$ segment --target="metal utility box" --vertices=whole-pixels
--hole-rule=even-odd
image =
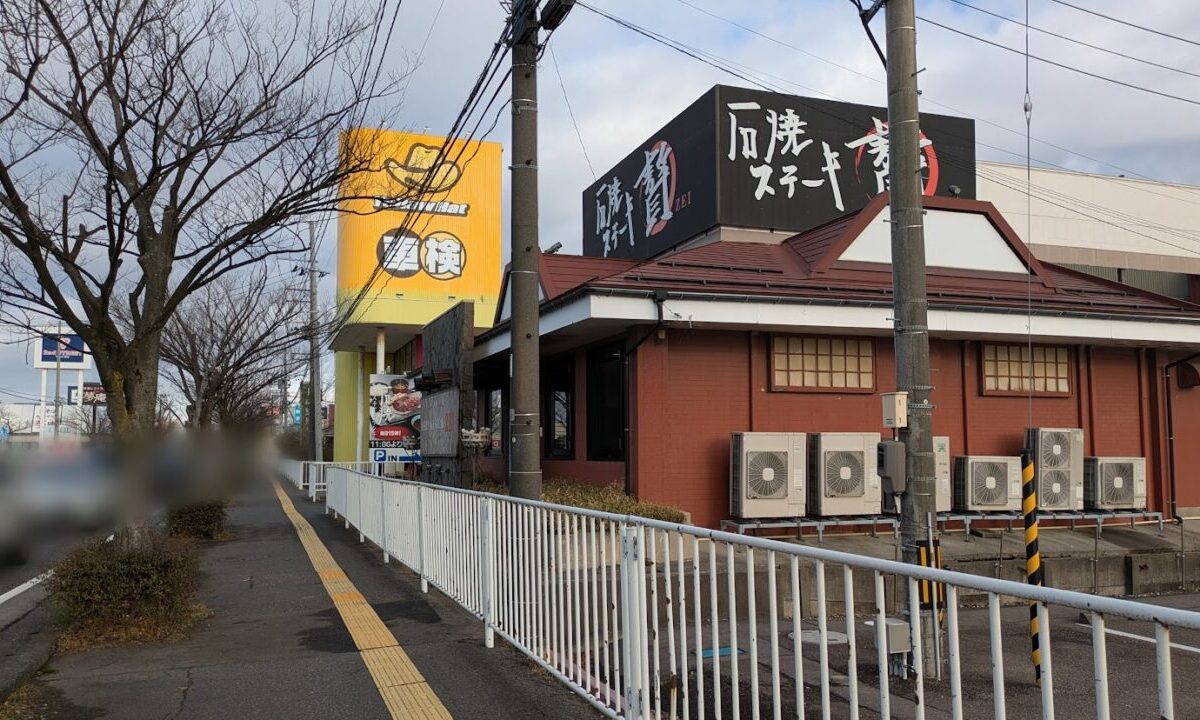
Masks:
[[[906,449],[904,443],[896,440],[884,440],[877,444],[877,460],[878,472],[882,481],[882,491],[886,497],[885,506],[891,507],[891,496],[905,492],[906,484]]]
[[[911,633],[909,624],[904,619],[888,617],[885,623],[885,637],[888,645],[887,650],[889,655],[901,653],[907,653],[911,651]],[[873,646],[877,636],[874,627],[875,620],[871,620],[871,628],[867,634]]]
[[[882,393],[882,419],[883,427],[897,429],[908,427],[907,392]]]

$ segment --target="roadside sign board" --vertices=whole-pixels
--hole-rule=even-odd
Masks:
[[[101,383],[95,382],[85,382],[83,385],[83,392],[81,404],[78,393],[78,386],[74,385],[69,385],[67,389],[67,405],[73,405],[80,404],[87,406],[102,406],[106,405],[106,392]]]
[[[91,355],[81,336],[50,329],[42,333],[38,340],[38,351],[35,355],[33,365],[38,369],[86,370],[91,368]]]

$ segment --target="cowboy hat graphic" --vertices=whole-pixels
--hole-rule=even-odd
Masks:
[[[444,159],[437,161],[441,151],[440,147],[417,143],[410,146],[406,158],[402,163],[390,158],[384,162],[384,169],[394,180],[409,190],[435,193],[447,191],[457,183],[461,176],[461,170],[455,162]]]

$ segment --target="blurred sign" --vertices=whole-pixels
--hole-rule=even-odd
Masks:
[[[5,426],[0,426],[0,443],[8,440],[11,433],[9,427]]]
[[[58,366],[62,369],[79,370],[91,368],[91,359],[90,352],[79,335],[60,333],[50,330],[39,337],[39,350],[34,359],[34,367],[40,369],[54,369]]]
[[[101,383],[91,382],[84,382],[83,387],[82,405],[91,406],[103,406],[107,404],[106,393]],[[67,405],[73,405],[80,404],[78,396],[78,386],[74,385],[69,385],[67,389]]]

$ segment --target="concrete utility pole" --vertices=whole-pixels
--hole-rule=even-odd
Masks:
[[[515,497],[540,500],[542,489],[540,458],[540,346],[538,302],[539,262],[537,151],[537,56],[538,27],[535,0],[513,0],[512,75],[511,256],[509,288],[511,295],[510,339],[511,354],[510,417],[511,456],[509,474],[510,490]]]
[[[927,315],[926,262],[923,230],[922,185],[918,131],[918,103],[914,0],[887,0],[886,15],[890,210],[897,390],[908,392],[908,427],[900,430],[899,436],[906,448],[907,485],[901,499],[901,529],[903,560],[919,564],[918,545],[927,543],[937,527],[930,527],[930,516],[935,510],[935,463],[932,444],[932,412]],[[923,622],[922,650],[926,673],[937,673],[932,622]]]
[[[309,307],[310,355],[309,359],[311,403],[310,408],[313,449],[313,460],[320,463],[323,459],[322,386],[318,321],[317,322],[318,284],[320,275],[317,268],[315,233],[315,222],[309,222],[309,233],[310,247],[308,272],[309,276]]]

